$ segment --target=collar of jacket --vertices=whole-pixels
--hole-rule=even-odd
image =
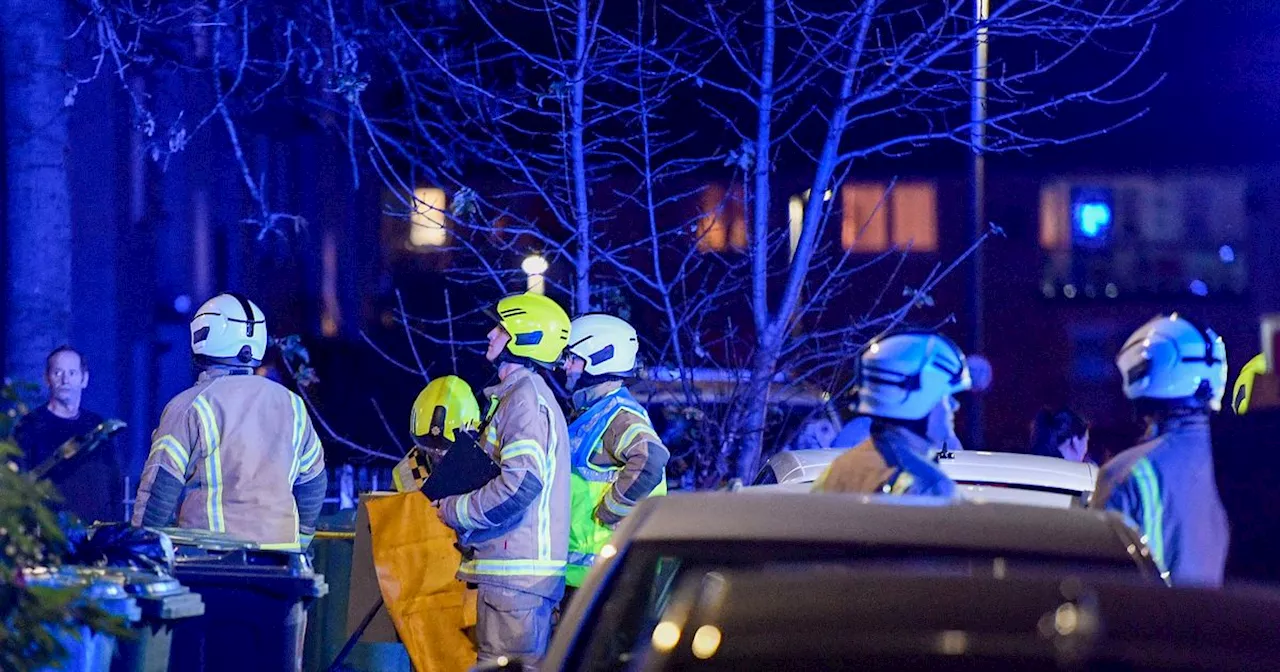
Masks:
[[[1203,413],[1194,413],[1190,414],[1170,416],[1150,423],[1142,440],[1150,440],[1168,434],[1178,433],[1201,432],[1207,433],[1209,430],[1210,420],[1208,415]]]
[[[528,368],[523,366],[518,366],[512,370],[508,376],[491,387],[484,388],[484,393],[489,397],[494,397],[501,398],[518,383],[538,374]]]
[[[234,367],[212,366],[202,370],[199,375],[197,381],[201,383],[218,378],[234,375],[249,375],[253,373],[253,369],[245,367]]]
[[[887,447],[897,450],[906,450],[922,458],[928,459],[936,447],[927,439],[918,435],[905,427],[896,424],[884,423],[871,435],[878,445],[882,447]]]
[[[573,405],[576,412],[582,412],[589,408],[602,398],[622,388],[622,381],[616,380],[601,383],[572,391],[572,397]]]

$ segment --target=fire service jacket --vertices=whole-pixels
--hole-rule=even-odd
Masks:
[[[179,527],[226,533],[230,537],[260,543],[265,549],[298,550],[301,535],[312,535],[323,501],[326,482],[323,449],[301,397],[265,377],[250,375],[247,369],[213,369],[203,371],[195,385],[172,399],[162,413],[143,472],[135,504],[133,525],[167,525],[177,507]],[[181,484],[181,494],[174,496],[176,484]]]
[[[564,414],[545,381],[528,368],[519,368],[495,386],[483,390],[491,398],[488,423],[481,438],[481,447],[500,466],[500,474],[481,488],[465,494],[443,498],[436,503],[442,520],[459,533],[459,543],[467,549],[457,577],[470,583],[502,586],[556,600],[563,596],[569,527],[570,485],[569,442]]]
[[[1103,508],[1121,513],[1145,536],[1150,551],[1173,585],[1220,586],[1223,581],[1229,541],[1228,520],[1216,486],[1208,417],[1194,416],[1168,420],[1152,427],[1149,440],[1121,453],[1103,467],[1090,503],[1091,508]]]
[[[934,446],[926,439],[899,425],[875,423],[870,438],[836,458],[814,485],[814,492],[838,493],[931,495],[951,498],[956,496],[956,484],[929,459]]]

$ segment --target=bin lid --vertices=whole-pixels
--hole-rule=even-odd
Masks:
[[[28,585],[59,589],[81,589],[80,599],[94,603],[109,613],[122,617],[131,622],[136,621],[142,616],[136,600],[134,600],[122,584],[102,580],[91,572],[81,572],[92,568],[72,566],[27,568],[23,570],[23,580]]]
[[[195,547],[213,550],[232,550],[255,549],[260,548],[258,543],[235,538],[224,533],[205,530],[170,527],[164,528],[151,528],[168,536],[176,547]]]
[[[208,583],[232,583],[248,581],[258,585],[301,597],[320,597],[328,593],[328,588],[322,575],[316,573],[308,557],[303,553],[242,548],[230,550],[183,546],[177,548],[174,571],[178,579],[198,591]]]
[[[166,596],[186,593],[190,590],[173,577],[143,570],[110,567],[98,568],[78,567],[73,570],[80,575],[93,580],[120,585],[129,594],[138,598],[151,599],[161,598]]]

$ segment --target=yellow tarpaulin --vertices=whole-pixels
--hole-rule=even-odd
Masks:
[[[441,522],[426,497],[418,491],[371,499],[367,500],[373,554],[380,590],[388,612],[417,672],[464,672],[476,664],[476,647],[463,629],[474,626],[476,618],[475,593],[454,577],[462,559],[455,546],[456,534]]]

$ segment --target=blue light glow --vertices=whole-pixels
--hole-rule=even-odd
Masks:
[[[1234,250],[1230,245],[1222,245],[1218,251],[1220,259],[1223,263],[1234,263],[1236,256]]]
[[[1203,297],[1208,295],[1208,288],[1206,283],[1203,280],[1197,279],[1190,283],[1189,289],[1192,294]]]
[[[176,297],[173,304],[175,311],[181,314],[186,314],[192,309],[192,298],[188,295],[184,294]]]
[[[1083,202],[1076,206],[1075,215],[1075,224],[1080,233],[1089,238],[1096,238],[1102,235],[1107,227],[1112,223],[1112,210],[1110,205],[1104,202]]]

